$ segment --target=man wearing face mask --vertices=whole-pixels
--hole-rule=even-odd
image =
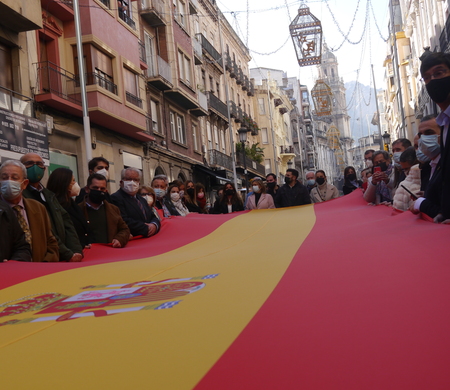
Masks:
[[[440,147],[441,155],[439,164],[441,169],[442,181],[441,201],[439,213],[435,218],[435,222],[439,222],[450,223],[450,143],[449,136],[450,112],[450,56],[448,53],[436,52],[430,52],[428,49],[420,58],[422,62],[420,72],[429,96],[440,108],[441,112],[436,119],[437,124],[442,127],[440,142]]]
[[[52,231],[58,242],[60,261],[80,262],[83,257],[82,247],[70,216],[57,200],[55,194],[43,186],[41,182],[46,169],[42,157],[34,153],[29,153],[22,156],[20,160],[26,167],[29,183],[27,187],[23,192],[23,197],[36,200],[42,204],[46,209],[52,225]]]
[[[303,185],[297,180],[299,175],[298,171],[294,169],[287,169],[285,176],[285,184],[280,187],[276,194],[274,201],[276,208],[280,208],[294,206],[302,205],[311,203],[311,201],[309,193],[305,186]]]
[[[423,190],[425,195],[417,199],[410,210],[415,213],[422,212],[432,218],[436,217],[439,212],[441,200],[442,188],[442,171],[439,162],[441,158],[440,151],[440,140],[441,128],[436,122],[435,116],[427,116],[422,119],[419,125],[418,142],[418,151],[417,155],[420,156],[420,161],[424,159],[428,160],[429,174],[426,187]]]
[[[274,199],[279,187],[277,184],[277,178],[275,174],[274,173],[270,173],[266,175],[266,181],[267,193],[271,195]]]
[[[138,192],[141,180],[141,171],[135,168],[127,168],[122,170],[121,175],[120,187],[118,191],[111,195],[112,203],[117,206],[120,210],[122,217],[128,226],[133,236],[138,236],[149,237],[154,235],[160,230],[160,223],[149,207],[147,202]]]
[[[372,162],[373,153],[376,151],[374,150],[370,149],[365,151],[364,156],[366,168],[371,168],[373,165],[373,160]]]
[[[26,199],[21,195],[28,184],[26,167],[20,162],[13,160],[7,160],[2,165],[0,169],[0,178],[1,194],[2,200],[8,204],[13,210],[21,227],[25,234],[25,240],[31,247],[33,262],[59,262],[59,250],[57,241],[52,233],[50,220],[45,207],[37,201],[30,199]]]
[[[378,150],[373,155],[373,159],[374,173],[368,180],[367,188],[364,194],[364,199],[369,203],[377,204],[384,203],[392,203],[395,192],[394,183],[394,169],[391,163],[390,156],[386,151]]]
[[[89,175],[94,173],[98,173],[104,176],[108,182],[109,178],[109,162],[103,157],[95,157],[89,161],[88,166]],[[75,202],[78,203],[82,202],[84,200],[86,193],[86,189],[82,188],[78,196],[76,197]],[[111,199],[108,191],[105,196],[107,201],[111,204]]]
[[[311,190],[316,186],[315,173],[314,171],[308,171],[306,174],[305,179],[306,177],[306,188],[307,188],[309,193],[311,193]]]
[[[407,148],[412,146],[411,142],[407,139],[401,138],[396,140],[392,144],[393,159],[394,161],[395,173],[394,177],[395,181],[394,187],[395,185],[395,189],[401,181],[405,180],[406,176],[402,169],[400,162],[400,156]]]
[[[88,223],[93,236],[93,243],[111,243],[114,248],[122,248],[128,243],[130,236],[130,230],[121,216],[121,213],[118,207],[106,201],[107,182],[105,177],[100,174],[94,173],[89,176],[87,182],[86,191],[87,195],[83,201],[79,205]]]

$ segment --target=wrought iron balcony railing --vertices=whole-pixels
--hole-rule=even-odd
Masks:
[[[123,10],[119,9],[118,11],[119,15],[120,18],[133,29],[136,30],[136,25],[133,19]]]
[[[226,104],[223,102],[211,92],[208,92],[208,97],[209,107],[213,109],[221,114],[226,118],[228,117],[228,110]]]
[[[232,159],[230,156],[220,152],[218,150],[212,149],[208,151],[209,157],[209,164],[214,167],[222,167],[227,169],[231,171],[233,169],[232,164]]]

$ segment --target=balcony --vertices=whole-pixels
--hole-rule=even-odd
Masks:
[[[256,122],[250,116],[245,113],[243,113],[243,115],[242,126],[246,127],[251,133],[252,136],[257,136],[260,130]]]
[[[247,91],[249,87],[249,81],[248,76],[244,75],[242,86],[242,90]]]
[[[155,27],[168,25],[164,17],[165,14],[164,9],[164,2],[160,0],[143,0],[142,3],[142,8],[140,14],[143,19],[151,26]]]
[[[107,90],[112,93],[117,95],[118,94],[117,89],[117,85],[112,82],[105,77],[97,73],[87,73],[86,76],[86,85],[97,85]],[[79,86],[79,78],[80,77],[76,76],[76,85]]]
[[[172,80],[171,69],[170,65],[163,59],[157,55],[151,59],[147,73],[148,78],[147,82],[162,91],[168,90],[173,88]]]
[[[198,117],[201,116],[206,116],[209,114],[208,109],[208,100],[207,95],[202,92],[198,89],[197,94],[199,106],[198,108],[195,108],[190,111],[193,114]]]
[[[198,40],[200,41],[203,49],[203,52],[213,61],[212,64],[222,73],[223,73],[222,62],[222,58],[220,54],[209,41],[205,38],[203,34],[200,33],[196,35]]]
[[[209,159],[209,163],[211,167],[218,168],[224,168],[229,170],[232,171],[233,169],[232,159],[231,156],[225,154],[218,151],[214,149],[212,149],[208,151]]]
[[[37,102],[43,103],[58,110],[75,115],[79,115],[81,111],[81,95],[79,89],[79,83],[76,76],[72,73],[48,61],[35,64],[37,68],[38,86],[35,98]]]
[[[197,38],[193,36],[192,39],[192,44],[194,53],[194,57],[195,65],[200,65],[204,62],[203,61],[202,44],[201,43]]]
[[[134,21],[131,16],[128,15],[124,10],[119,8],[118,11],[119,17],[129,26],[134,30],[136,30],[136,25]]]
[[[33,99],[24,95],[18,93],[9,89],[0,86],[0,108],[2,108],[18,113],[31,117],[34,117]]]
[[[219,116],[223,119],[228,123],[228,112],[227,105],[223,102],[211,92],[208,92],[208,106],[210,110]]]
[[[45,0],[40,0],[41,5],[42,9],[48,10],[54,16],[64,22],[74,20],[74,13],[72,4],[68,1],[64,2],[63,1]]]
[[[255,91],[253,82],[250,79],[249,82],[247,92],[248,97],[249,96],[253,96],[255,95]]]
[[[265,177],[265,166],[253,160],[248,156],[245,156],[245,165],[247,166],[247,170],[251,171],[254,174],[263,177]],[[243,169],[244,167],[244,153],[241,151],[237,152],[236,153],[236,165]]]
[[[230,109],[230,116],[234,119],[236,123],[241,123],[243,119],[243,113],[242,109],[233,102],[231,101],[229,101]]]
[[[127,91],[126,92],[126,100],[130,103],[140,108],[142,108],[142,99],[134,95]]]
[[[238,66],[237,68],[236,75],[236,83],[239,85],[243,84],[244,80],[244,75],[241,67]]]
[[[42,28],[42,15],[41,4],[39,0],[10,0],[8,1],[1,1],[0,4],[1,24],[3,28],[7,28],[17,33],[22,32],[36,30]]]

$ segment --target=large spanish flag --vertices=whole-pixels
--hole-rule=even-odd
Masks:
[[[158,236],[131,241],[123,250],[99,244],[87,251],[83,262],[53,264],[8,262],[0,265],[0,389],[8,389],[209,389],[450,389],[450,383],[450,252],[449,227],[424,221],[408,212],[399,214],[384,206],[368,207],[359,191],[326,203],[285,209],[252,211],[227,215],[195,215],[167,220]]]

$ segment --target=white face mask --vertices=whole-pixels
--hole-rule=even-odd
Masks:
[[[259,186],[255,185],[256,186],[252,186],[253,192],[258,193],[260,192],[260,190]]]
[[[143,197],[147,202],[150,207],[153,205],[153,197],[149,195],[144,195]]]
[[[201,192],[197,194],[197,198],[202,199],[204,198],[204,194],[205,193]]]
[[[135,195],[137,192],[139,188],[139,183],[133,180],[129,180],[127,181],[123,181],[123,189],[127,194],[131,195]]]
[[[79,195],[81,189],[78,183],[76,181],[72,186],[70,193],[71,198],[72,197],[75,197]]]
[[[109,171],[104,168],[96,172],[97,173],[103,175],[106,179],[107,181],[109,178]]]
[[[373,166],[373,164],[372,160],[368,159],[366,159],[365,162],[367,168],[369,168]]]
[[[175,192],[176,193],[171,193],[170,196],[172,201],[176,202],[180,200],[180,194]]]
[[[21,185],[24,182],[19,182],[11,180],[5,180],[1,181],[1,192],[3,196],[6,200],[12,200],[19,196],[22,192]]]

